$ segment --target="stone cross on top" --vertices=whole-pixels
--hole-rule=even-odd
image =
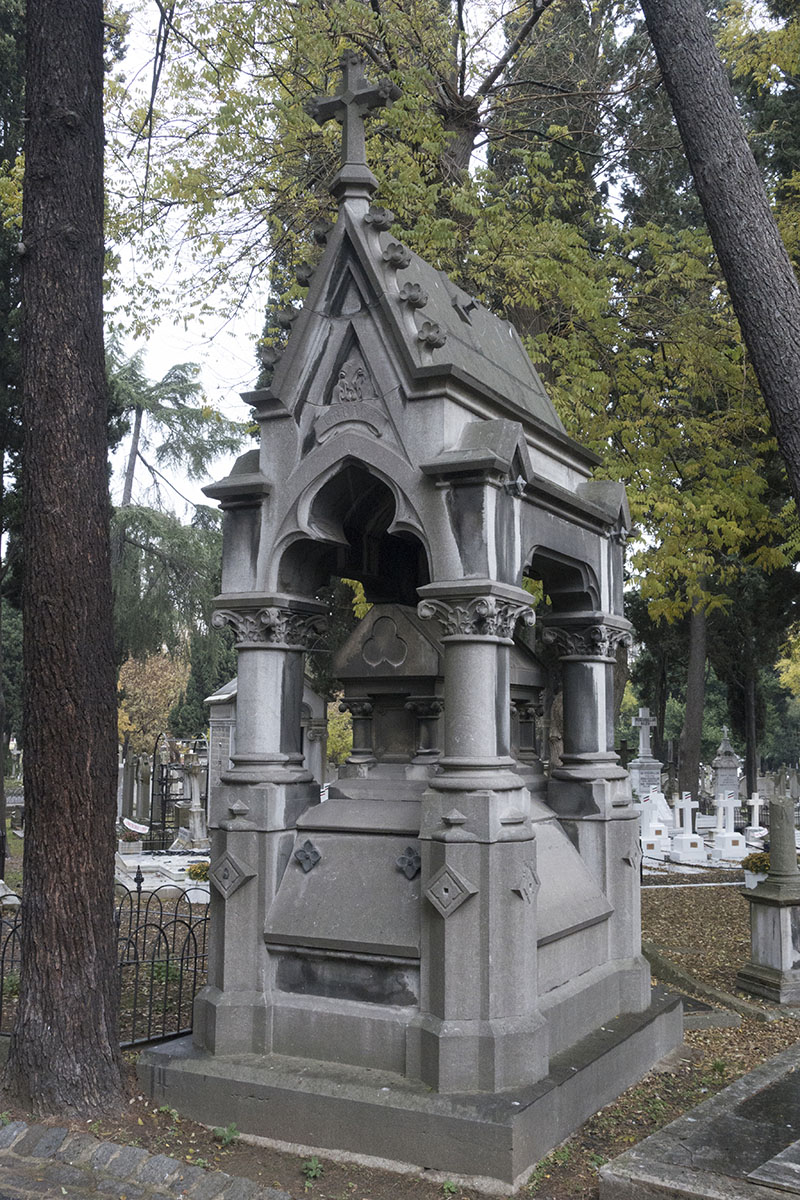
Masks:
[[[639,728],[639,757],[652,757],[650,738],[650,729],[658,724],[656,718],[652,717],[647,707],[639,708],[639,716],[632,719],[632,725]]]
[[[333,118],[343,125],[341,166],[330,189],[341,200],[351,192],[370,195],[377,188],[377,181],[367,166],[365,140],[364,115],[372,109],[389,105],[401,95],[400,89],[385,77],[373,86],[366,80],[361,59],[354,51],[345,51],[340,60],[343,76],[342,82],[335,96],[319,96],[307,103],[307,111],[320,126]]]

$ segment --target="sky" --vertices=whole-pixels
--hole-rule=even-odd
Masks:
[[[248,420],[252,410],[240,400],[240,393],[253,390],[258,372],[255,345],[263,327],[267,288],[255,288],[238,314],[230,320],[190,318],[186,321],[176,302],[176,310],[172,316],[155,324],[148,339],[128,340],[124,343],[125,354],[131,355],[142,348],[145,352],[144,365],[148,378],[158,380],[174,365],[187,362],[199,363],[201,380],[209,402],[228,419]],[[148,3],[133,12],[129,48],[122,68],[129,80],[138,76],[150,79],[157,15],[156,4]],[[194,504],[216,504],[202,495],[201,486],[228,475],[236,455],[214,461],[207,481],[191,481],[181,472],[163,471],[179,492]],[[125,439],[112,458],[113,472],[111,484],[112,501],[118,502],[121,496],[129,439]],[[134,502],[151,503],[153,498],[150,488],[152,480],[143,464],[139,463],[135,475]],[[192,506],[182,502],[177,493],[164,487],[162,497],[184,519],[191,518]],[[123,278],[133,282],[136,271],[136,260],[131,249],[116,247],[121,258]],[[173,262],[167,267],[172,291],[176,273],[180,274],[180,264]],[[119,297],[111,297],[111,308]]]

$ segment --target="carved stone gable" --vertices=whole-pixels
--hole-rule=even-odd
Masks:
[[[377,390],[373,379],[366,365],[360,349],[357,345],[351,348],[346,358],[338,368],[332,381],[327,403],[333,405],[345,403],[375,403],[377,399]]]

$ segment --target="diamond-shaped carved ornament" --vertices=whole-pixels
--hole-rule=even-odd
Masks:
[[[640,842],[637,840],[630,852],[621,860],[638,872],[642,859],[642,851]]]
[[[520,883],[510,889],[528,904],[532,904],[540,888],[540,881],[532,861],[523,864],[521,872],[521,878]]]
[[[434,876],[425,892],[426,897],[437,910],[443,918],[447,918],[468,899],[477,892],[478,888],[452,866],[444,865]]]
[[[238,861],[229,851],[225,851],[219,860],[210,867],[209,874],[209,879],[216,889],[227,901],[242,885],[255,876],[256,872]]]

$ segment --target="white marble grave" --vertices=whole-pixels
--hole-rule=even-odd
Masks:
[[[723,795],[718,795],[716,799],[716,826],[713,833],[712,861],[716,863],[727,860],[740,861],[748,853],[744,835],[734,829],[734,810],[737,804],[736,792],[729,790]]]
[[[670,853],[670,860],[679,863],[705,863],[707,859],[707,854],[702,836],[695,832],[693,828],[693,812],[699,808],[699,803],[693,800],[690,792],[684,792],[676,808],[680,823],[678,831],[673,838]]]
[[[661,861],[665,860],[669,853],[671,845],[670,832],[673,826],[672,814],[663,793],[656,788],[651,788],[648,795],[644,798],[641,805],[640,822],[641,846],[644,857]]]

